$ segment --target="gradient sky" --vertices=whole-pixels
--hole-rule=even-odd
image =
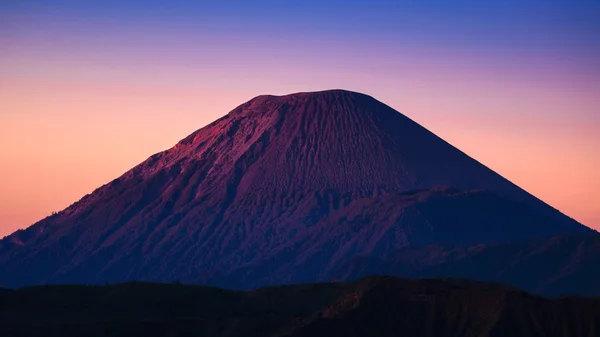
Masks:
[[[258,94],[281,94],[339,88],[366,93],[390,105],[543,200],[590,227],[600,229],[600,1],[477,1],[312,1],[51,1],[1,0],[0,5],[0,237],[58,211],[116,177],[154,153],[170,148],[179,140]]]

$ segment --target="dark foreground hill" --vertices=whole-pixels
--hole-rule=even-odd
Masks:
[[[543,239],[521,242],[487,245],[461,246],[436,244],[420,247],[412,247],[388,254],[384,257],[358,257],[338,267],[333,273],[332,280],[355,280],[366,275],[379,274],[413,278],[451,277],[473,279],[510,284],[533,293],[551,296],[559,296],[573,294],[588,296],[600,296],[600,234],[594,233],[582,236],[560,236]]]
[[[438,243],[469,245],[523,240],[561,234],[586,233],[590,230],[534,197],[390,107],[366,95],[340,90],[281,96],[259,96],[241,105],[222,118],[188,136],[171,149],[154,155],[117,179],[101,187],[66,209],[0,241],[0,285],[11,287],[48,283],[98,283],[136,280],[169,281],[176,279],[216,280],[216,285],[244,288],[283,283],[326,280],[338,265],[360,255],[382,256],[402,248]],[[219,277],[241,269],[252,271],[236,282]],[[262,269],[248,269],[260,265]]]
[[[368,277],[352,283],[309,284],[273,287],[249,292],[236,292],[213,288],[167,284],[135,283],[101,286],[46,286],[0,291],[0,335],[13,337],[28,336],[125,336],[212,336],[262,336],[330,337],[341,336],[453,336],[467,337],[506,336],[550,337],[555,336],[592,337],[600,335],[600,298],[571,297],[550,299],[534,296],[504,285],[452,279],[408,280],[385,277]]]

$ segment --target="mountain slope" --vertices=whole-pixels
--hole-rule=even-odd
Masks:
[[[588,337],[597,336],[600,323],[600,299],[574,297],[550,299],[530,295],[517,289],[501,285],[453,279],[416,281],[379,277],[368,277],[352,283],[309,284],[266,288],[250,292],[233,292],[215,288],[162,284],[135,283],[99,286],[46,286],[20,289],[15,291],[0,291],[0,334],[8,336],[186,336],[298,336],[479,336],[575,336]]]
[[[367,275],[380,274],[414,278],[431,277],[453,277],[474,279],[512,284],[527,291],[550,296],[558,296],[574,294],[589,296],[600,296],[600,267],[600,234],[594,233],[581,236],[560,236],[523,242],[517,242],[489,245],[459,246],[435,244],[422,247],[412,247],[388,254],[384,257],[358,257],[340,266],[333,272],[332,280],[353,280]]]
[[[216,285],[239,289],[249,289],[264,285],[310,282],[314,281],[347,280],[371,274],[389,274],[409,277],[414,275],[396,273],[396,258],[400,260],[413,256],[411,247],[420,252],[423,246],[435,241],[434,247],[454,247],[458,245],[470,245],[482,242],[518,242],[545,232],[550,221],[540,216],[530,207],[487,191],[464,191],[443,187],[411,191],[395,194],[385,194],[355,201],[343,209],[334,212],[304,233],[282,245],[267,257],[230,270],[226,273],[199,273],[183,279],[187,282]],[[354,273],[356,266],[345,264],[349,256],[369,255],[374,258],[357,258],[364,272]],[[497,254],[496,260],[510,263],[512,251],[495,250],[489,252]],[[577,244],[583,237],[574,237],[573,244],[563,247],[562,254],[574,254]],[[463,277],[475,277],[482,266],[475,264],[470,265],[473,275],[452,274],[452,269],[444,269],[448,274]],[[424,260],[415,259],[409,261],[416,267],[421,263],[428,263],[427,256],[419,256]],[[561,268],[561,261],[549,256],[548,261],[556,268]],[[526,242],[534,248],[545,243],[544,239]],[[541,278],[536,272],[539,265],[532,263],[527,270]],[[378,269],[380,258],[390,263]],[[447,275],[442,272],[426,276],[443,277]],[[394,253],[394,247],[410,247]],[[485,261],[477,261],[486,267]],[[405,265],[399,264],[400,271]]]
[[[216,275],[268,259],[279,259],[272,269],[292,263],[302,251],[323,251],[322,241],[316,235],[328,234],[326,252],[320,253],[303,280],[317,280],[331,263],[345,261],[357,255],[372,253],[375,246],[379,255],[411,245],[439,242],[458,243],[488,243],[567,233],[583,233],[589,230],[519,188],[391,108],[366,95],[339,90],[283,96],[259,96],[238,107],[224,117],[188,136],[171,149],[154,155],[119,178],[93,192],[68,208],[0,241],[0,284],[11,286],[46,283],[94,283],[107,281],[146,280],[166,281],[198,275]],[[363,207],[383,219],[395,212],[394,201],[398,194],[416,189],[434,190],[441,185],[466,191],[478,189],[487,191],[515,209],[506,213],[516,215],[499,222],[480,213],[478,223],[470,223],[465,229],[491,224],[486,230],[501,236],[485,234],[463,238],[449,230],[464,215],[452,216],[444,223],[444,215],[429,213],[406,216],[420,219],[418,224],[397,220],[380,227],[376,221],[364,218],[351,224],[345,221]],[[337,241],[359,233],[375,238],[394,233],[395,239],[382,245],[358,243],[347,253],[334,257]],[[433,217],[440,217],[435,228],[427,227]],[[526,224],[519,220],[524,211],[531,221]]]

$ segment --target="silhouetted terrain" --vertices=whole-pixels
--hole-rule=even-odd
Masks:
[[[66,209],[0,241],[0,284],[7,287],[52,283],[97,283],[139,280],[162,281],[182,280],[242,289],[274,284],[309,282],[328,280],[339,266],[358,256],[382,257],[400,249],[438,243],[458,245],[493,244],[534,239],[555,235],[589,233],[589,229],[550,207],[471,158],[403,115],[369,96],[340,90],[282,96],[259,96],[241,105],[222,118],[188,136],[171,149],[154,155],[119,178],[101,187]]]
[[[470,336],[574,336],[591,337],[600,335],[600,299],[571,297],[555,299],[541,298],[504,285],[452,279],[440,280],[407,280],[385,277],[368,277],[352,283],[309,284],[273,287],[249,292],[236,292],[213,288],[167,284],[135,283],[101,286],[46,286],[0,291],[0,336],[115,336],[274,336]]]

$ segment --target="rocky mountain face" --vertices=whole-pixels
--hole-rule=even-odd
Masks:
[[[358,256],[383,257],[397,250],[437,243],[460,245],[495,244],[566,234],[584,234],[592,231],[542,202],[393,109],[369,96],[340,90],[281,96],[259,96],[239,106],[222,118],[195,132],[170,149],[152,156],[117,179],[101,187],[66,209],[0,241],[0,284],[9,287],[48,283],[97,283],[142,280],[160,281],[187,280],[237,288],[250,288],[264,285],[329,280],[339,266]]]

